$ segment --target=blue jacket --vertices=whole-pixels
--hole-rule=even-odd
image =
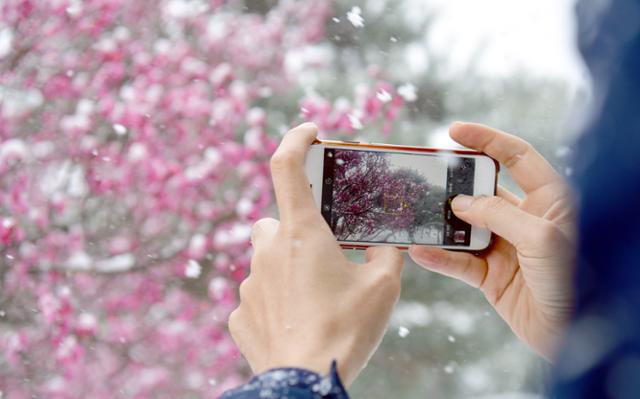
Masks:
[[[582,1],[578,8],[580,50],[593,78],[595,99],[592,119],[579,142],[575,162],[575,183],[580,202],[578,263],[576,275],[576,309],[572,325],[567,335],[555,368],[551,396],[558,399],[599,398],[640,399],[640,0],[621,0],[599,1]],[[333,365],[330,375],[324,378],[312,372],[296,369],[273,370],[256,377],[247,384],[223,395],[223,399],[281,398],[298,399],[323,398],[341,399],[348,398]]]
[[[292,368],[283,368],[270,370],[253,378],[250,382],[240,387],[225,393],[220,399],[253,399],[257,398],[280,399],[286,398],[291,399],[348,399],[348,396],[337,374],[336,362],[334,360],[328,375],[323,377],[316,373],[308,370]]]
[[[584,1],[578,6],[580,50],[593,78],[595,99],[594,119],[589,124],[578,143],[575,164],[575,183],[580,197],[578,266],[576,273],[576,295],[577,305],[572,326],[565,339],[554,373],[553,398],[640,398],[640,35],[640,0]]]

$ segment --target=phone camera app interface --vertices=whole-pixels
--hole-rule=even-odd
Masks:
[[[348,242],[448,245],[455,246],[469,246],[471,226],[454,216],[449,202],[458,194],[473,194],[475,167],[475,159],[461,156],[429,154],[418,154],[340,149],[325,149],[321,213],[339,240]]]

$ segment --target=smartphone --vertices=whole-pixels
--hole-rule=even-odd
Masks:
[[[370,246],[386,245],[406,249],[412,244],[437,246],[447,249],[474,251],[485,249],[491,242],[491,232],[486,229],[472,226],[456,217],[451,210],[450,202],[457,194],[478,195],[495,195],[499,165],[495,160],[479,152],[464,150],[450,150],[371,143],[316,140],[306,156],[305,171],[310,183],[314,199],[321,213],[341,245],[344,249],[364,249]]]

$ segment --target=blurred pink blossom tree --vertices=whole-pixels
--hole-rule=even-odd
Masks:
[[[273,209],[268,160],[287,125],[299,118],[316,121],[325,134],[334,132],[351,133],[365,126],[376,126],[388,133],[403,101],[378,70],[369,74],[369,87],[337,102],[305,90],[287,66],[287,57],[299,55],[298,69],[327,68],[321,60],[304,58],[304,49],[325,42],[325,26],[332,16],[332,4],[329,0],[281,1],[267,12],[254,12],[239,1],[209,0],[5,0],[0,3],[0,29],[4,40],[0,55],[0,396],[11,398],[139,398],[214,397],[245,379],[248,372],[226,330],[227,315],[236,305],[236,286],[246,273],[251,254],[248,239],[252,222]]]

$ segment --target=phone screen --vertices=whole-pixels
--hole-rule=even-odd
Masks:
[[[451,210],[450,201],[458,194],[473,195],[476,160],[472,157],[450,154],[421,154],[328,148],[324,148],[323,182],[321,210],[323,216],[339,241],[373,243],[421,244],[455,246],[469,246],[471,237],[471,226],[456,217]]]

